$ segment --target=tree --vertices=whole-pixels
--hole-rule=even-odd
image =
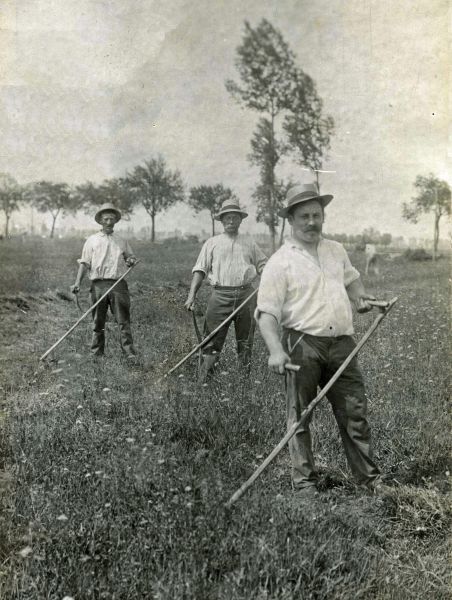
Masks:
[[[39,181],[31,184],[28,189],[27,196],[30,201],[40,213],[45,213],[49,212],[52,218],[50,237],[53,238],[57,218],[61,214],[65,215],[70,214],[74,214],[81,206],[79,198],[71,193],[70,187],[64,183],[55,183],[47,181]]]
[[[20,203],[22,199],[22,189],[14,178],[10,175],[6,173],[0,173],[0,209],[5,213],[5,225],[4,234],[6,239],[9,235],[9,224],[12,213],[20,208]]]
[[[385,246],[389,246],[391,244],[392,240],[392,235],[389,233],[383,233],[381,236],[380,240],[380,244]]]
[[[219,211],[224,201],[229,200],[238,203],[238,199],[231,189],[224,187],[221,183],[213,186],[207,185],[203,185],[191,188],[190,191],[188,201],[197,214],[203,210],[208,210],[210,214],[212,227],[212,235],[215,235],[215,216]]]
[[[261,179],[255,193],[260,203],[259,210],[263,219],[269,226],[273,249],[275,249],[276,228],[279,222],[277,211],[277,181],[275,170],[281,156],[291,150],[297,153],[298,161],[311,167],[321,165],[323,155],[329,145],[329,137],[332,131],[333,123],[331,117],[321,117],[322,102],[318,97],[312,79],[296,66],[294,55],[280,33],[264,18],[254,30],[247,21],[242,43],[237,49],[236,65],[241,81],[241,85],[230,80],[226,81],[226,88],[236,100],[244,106],[260,113],[264,116],[259,121],[251,143],[252,151],[249,158],[252,163],[259,166]],[[286,143],[277,131],[277,118],[286,115],[283,125],[284,130],[289,137]],[[312,137],[309,130],[310,126],[314,128]]]
[[[124,179],[120,178],[106,179],[102,184],[97,185],[90,182],[77,186],[74,191],[74,197],[78,198],[80,205],[84,208],[85,212],[90,212],[105,203],[109,202],[113,204],[120,210],[123,219],[129,220],[133,212],[135,201],[134,195],[130,192]]]
[[[447,182],[439,179],[431,173],[426,176],[417,176],[414,185],[417,191],[417,195],[412,200],[410,204],[403,203],[403,217],[410,222],[417,223],[419,216],[423,213],[433,213],[434,217],[433,258],[436,261],[439,237],[439,223],[442,216],[451,214],[451,190]]]
[[[237,101],[248,108],[267,115],[260,120],[253,138],[251,157],[256,153],[253,144],[260,145],[259,136],[265,136],[261,143],[265,147],[265,158],[261,155],[266,164],[260,163],[261,171],[261,187],[265,186],[265,192],[256,190],[261,200],[265,204],[266,220],[269,224],[273,249],[275,249],[275,235],[278,222],[276,202],[275,179],[275,168],[281,154],[282,147],[276,138],[275,123],[277,116],[287,108],[289,99],[293,89],[293,75],[295,68],[295,56],[279,32],[264,18],[254,30],[245,20],[245,31],[242,43],[237,49],[237,57],[235,62],[241,81],[241,86],[229,79],[226,83],[226,88]],[[259,160],[256,154],[255,163]]]
[[[272,241],[273,251],[275,247],[276,230],[279,222],[278,213],[278,209],[280,204],[277,192],[278,185],[275,174],[275,168],[283,150],[282,144],[275,139],[272,123],[267,118],[262,118],[258,121],[256,129],[251,140],[251,152],[248,156],[249,163],[259,167],[260,177],[260,182],[256,187],[252,197],[256,200],[257,206],[257,221],[265,223],[269,228]]]
[[[315,173],[317,185],[320,191],[319,178],[319,171],[323,165],[323,160],[330,146],[330,142],[334,127],[333,117],[322,115],[323,101],[318,97],[313,79],[298,69],[294,78],[296,85],[290,103],[291,112],[285,116],[283,127],[287,135],[288,145],[295,156],[298,164],[309,168]]]
[[[144,162],[144,165],[136,166],[124,179],[124,183],[127,188],[133,195],[134,201],[141,204],[152,219],[151,241],[155,241],[155,220],[158,213],[164,211],[174,204],[184,199],[184,191],[181,177],[179,171],[170,171],[167,167],[164,158],[160,156]]]

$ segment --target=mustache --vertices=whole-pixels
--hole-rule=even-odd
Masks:
[[[310,226],[305,229],[306,232],[315,231],[313,232],[318,232],[320,231],[320,227],[315,225],[311,226]]]

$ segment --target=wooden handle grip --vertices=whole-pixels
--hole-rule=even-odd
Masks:
[[[284,365],[286,370],[290,371],[297,372],[300,370],[300,366],[291,363],[287,363]]]

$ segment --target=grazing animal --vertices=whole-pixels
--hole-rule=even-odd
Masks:
[[[379,258],[374,244],[366,244],[365,248],[366,262],[365,273],[367,276],[372,269],[375,275],[379,275]]]

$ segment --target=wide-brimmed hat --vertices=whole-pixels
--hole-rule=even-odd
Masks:
[[[238,203],[231,200],[227,200],[223,202],[223,203],[219,212],[215,217],[216,220],[221,220],[221,218],[224,214],[232,212],[236,212],[241,214],[242,218],[246,218],[248,215],[239,205]]]
[[[288,190],[286,198],[287,200],[287,206],[282,209],[279,214],[281,217],[286,218],[292,209],[299,204],[305,202],[312,200],[318,200],[321,204],[323,208],[333,199],[333,195],[319,195],[317,184],[313,183],[311,184],[302,184],[293,186]]]
[[[96,222],[100,223],[100,218],[102,213],[105,212],[112,212],[116,214],[116,222],[118,222],[121,218],[121,213],[113,204],[109,203],[104,203],[98,210],[95,215],[95,218],[94,216]]]

